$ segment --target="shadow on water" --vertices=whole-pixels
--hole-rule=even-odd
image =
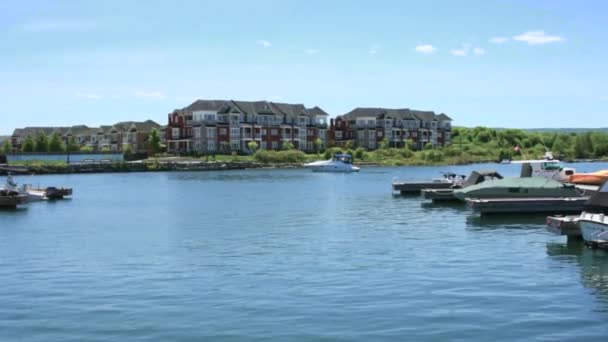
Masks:
[[[600,298],[604,304],[608,304],[608,251],[599,249],[595,249],[588,247],[580,240],[568,240],[568,243],[547,243],[546,247],[548,256],[561,262],[575,265],[581,268],[581,277],[583,285],[592,290],[594,294]],[[608,312],[608,306],[601,311]]]
[[[546,223],[546,214],[504,214],[484,215],[472,215],[467,216],[466,221],[467,229],[475,230],[476,229],[501,228],[518,229],[538,229],[539,225],[544,227]]]

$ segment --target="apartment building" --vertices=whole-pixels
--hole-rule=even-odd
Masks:
[[[331,120],[329,132],[331,142],[337,146],[343,146],[349,143],[356,147],[362,147],[368,149],[376,149],[386,137],[392,147],[402,147],[408,139],[412,141],[415,148],[422,149],[428,142],[435,146],[443,146],[451,143],[451,118],[444,114],[436,114],[431,111],[424,111],[405,109],[371,108],[355,108],[350,112]]]
[[[292,104],[261,101],[211,100],[198,100],[184,108],[175,110],[168,114],[168,125],[166,130],[167,152],[172,153],[197,153],[206,154],[238,152],[243,153],[249,153],[249,143],[255,141],[258,149],[278,150],[283,148],[288,142],[295,148],[304,151],[315,151],[316,148],[325,146],[327,141],[327,122],[328,114],[319,107],[307,108],[301,104]],[[315,146],[316,141],[320,141],[322,146]]]

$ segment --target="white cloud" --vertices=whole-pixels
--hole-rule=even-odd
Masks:
[[[547,44],[545,43],[560,42],[566,40],[559,36],[552,35],[548,35],[543,31],[529,31],[522,34],[513,37],[514,40],[528,43],[530,45]]]
[[[509,39],[508,37],[494,37],[490,39],[489,42],[495,44],[501,44],[505,43],[510,40]]]
[[[450,52],[452,55],[462,57],[467,56],[468,52],[468,49],[463,48],[461,49],[456,49],[450,50]]]
[[[316,54],[320,52],[318,49],[306,49],[305,52],[307,54],[312,55]]]
[[[372,45],[369,50],[368,53],[371,55],[376,55],[379,51],[379,46],[377,45]]]
[[[165,94],[159,91],[136,91],[135,94],[136,97],[147,98],[164,99],[166,98]]]
[[[76,19],[42,19],[38,20],[35,20],[23,23],[21,27],[24,30],[34,32],[64,31],[80,31],[89,30],[94,28],[98,26],[96,22],[88,20]]]
[[[103,96],[101,94],[91,93],[79,93],[75,95],[79,98],[86,99],[94,99],[92,100],[101,99]]]
[[[486,54],[487,51],[484,49],[479,47],[475,47],[473,50],[473,53],[476,55],[482,55]]]
[[[261,46],[267,48],[271,47],[272,46],[271,42],[270,42],[266,40],[258,40],[256,43]]]
[[[425,45],[420,45],[415,47],[415,51],[421,53],[425,54],[429,54],[433,53],[438,49],[432,45],[428,44],[423,44]]]

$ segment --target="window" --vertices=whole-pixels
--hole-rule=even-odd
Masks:
[[[377,137],[382,137],[383,136],[383,132],[381,131],[377,131]]]
[[[239,136],[240,134],[240,129],[238,128],[231,128],[231,136]]]
[[[271,129],[271,135],[275,136],[278,135],[278,130],[276,129]]]
[[[196,138],[200,138],[201,136],[201,128],[199,127],[195,127],[194,130],[194,135]]]
[[[312,129],[309,129],[307,133],[309,137],[313,136],[314,134]]]
[[[226,135],[227,133],[227,129],[225,128],[220,128],[219,130],[219,134],[222,135]]]
[[[180,137],[180,129],[178,128],[172,128],[172,138],[175,139],[179,139]]]
[[[278,142],[276,141],[272,141],[272,149],[277,150],[278,148]]]
[[[216,149],[215,142],[211,141],[210,140],[207,144],[207,149],[211,151],[214,151]]]
[[[266,141],[262,141],[261,144],[261,149],[267,149],[267,143]]]
[[[335,131],[335,138],[338,139],[342,139],[342,131]]]
[[[358,139],[363,140],[361,139],[365,139],[365,131],[358,131],[357,133]]]
[[[263,136],[267,135],[267,129],[263,128],[265,129],[262,129],[262,135],[265,135]]]
[[[216,134],[216,129],[211,127],[207,128],[207,137],[210,138],[215,138]]]

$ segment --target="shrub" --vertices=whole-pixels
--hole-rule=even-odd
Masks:
[[[255,153],[254,157],[256,161],[263,163],[302,163],[306,160],[306,156],[304,152],[299,150],[278,151],[260,150]]]

